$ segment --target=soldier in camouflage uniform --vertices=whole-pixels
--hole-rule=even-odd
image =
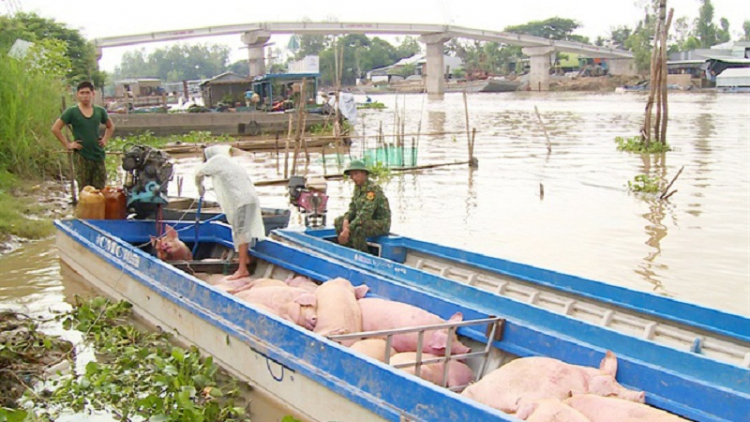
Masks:
[[[391,214],[388,200],[380,187],[368,179],[369,171],[362,161],[356,160],[351,162],[349,166],[344,173],[350,176],[355,185],[353,196],[348,211],[336,219],[334,224],[338,238],[339,244],[363,251],[368,252],[366,239],[370,237],[388,234],[390,230]]]

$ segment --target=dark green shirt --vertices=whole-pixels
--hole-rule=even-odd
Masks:
[[[390,226],[391,213],[388,200],[381,188],[381,187],[368,179],[362,186],[355,186],[354,193],[349,208],[346,215],[352,230],[360,226],[366,226],[370,223],[377,222],[386,222]]]
[[[80,142],[84,148],[77,151],[82,157],[92,161],[103,161],[105,158],[105,151],[103,147],[99,145],[99,141],[100,125],[106,124],[109,118],[105,109],[98,106],[93,106],[93,114],[88,118],[83,115],[78,106],[74,106],[65,110],[62,114],[60,118],[64,123],[71,126],[75,140]]]

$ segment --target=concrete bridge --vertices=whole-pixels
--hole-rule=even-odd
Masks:
[[[423,24],[323,22],[265,22],[207,27],[101,38],[93,40],[100,52],[105,48],[201,37],[238,34],[248,48],[249,76],[254,77],[265,73],[265,45],[273,34],[323,35],[344,34],[369,34],[408,35],[419,36],[418,40],[426,45],[426,87],[429,95],[442,95],[444,91],[444,68],[443,57],[444,43],[453,38],[465,38],[521,46],[523,53],[531,58],[530,84],[533,90],[548,90],[549,84],[550,57],[556,51],[582,54],[596,58],[623,59],[632,59],[632,52],[574,42],[553,40],[527,35],[468,28],[450,25]],[[617,73],[617,65],[611,67],[613,73]],[[613,64],[624,61],[615,60]]]

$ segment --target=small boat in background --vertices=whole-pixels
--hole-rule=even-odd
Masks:
[[[514,81],[490,77],[486,79],[462,82],[453,82],[445,84],[445,92],[462,92],[473,93],[480,92],[484,93],[511,92],[516,91],[521,85],[521,81]]]

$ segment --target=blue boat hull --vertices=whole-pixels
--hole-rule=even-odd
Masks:
[[[301,407],[292,387],[273,390],[273,381],[266,383],[243,370],[241,356],[235,361],[227,351],[238,343],[251,349],[255,356],[265,356],[267,364],[277,368],[273,380],[286,375],[306,380],[340,397],[382,420],[400,421],[402,416],[426,421],[513,421],[517,419],[405,374],[388,366],[356,354],[336,343],[261,311],[151,256],[134,246],[145,243],[155,228],[153,222],[133,221],[90,221],[71,220],[56,222],[61,258],[75,270],[111,295],[131,301],[148,320],[177,329],[184,340],[195,344],[214,355],[235,374],[255,382],[272,393],[284,395],[291,405]],[[492,343],[497,351],[512,356],[550,356],[570,363],[596,366],[608,348],[619,356],[618,379],[625,386],[646,391],[648,403],[697,421],[743,421],[749,404],[747,371],[629,337],[529,306],[497,298],[501,308],[468,290],[473,306],[451,299],[452,287],[446,285],[446,295],[429,294],[414,286],[384,278],[354,266],[271,241],[263,241],[251,250],[252,255],[262,264],[322,281],[336,277],[348,278],[354,285],[367,284],[372,294],[416,305],[446,318],[456,312],[462,312],[466,319],[478,319],[493,315],[507,318],[502,339]],[[231,248],[231,231],[225,224],[209,223],[201,227],[199,241]],[[467,328],[458,330],[463,337],[479,344],[487,341],[484,332]],[[192,242],[190,225],[176,224],[183,241]],[[227,338],[206,339],[203,332],[209,329]],[[309,417],[324,421],[326,416],[313,412]],[[103,271],[95,272],[88,267],[101,267]],[[173,313],[163,313],[162,308],[174,309]],[[129,282],[120,284],[123,277]]]

